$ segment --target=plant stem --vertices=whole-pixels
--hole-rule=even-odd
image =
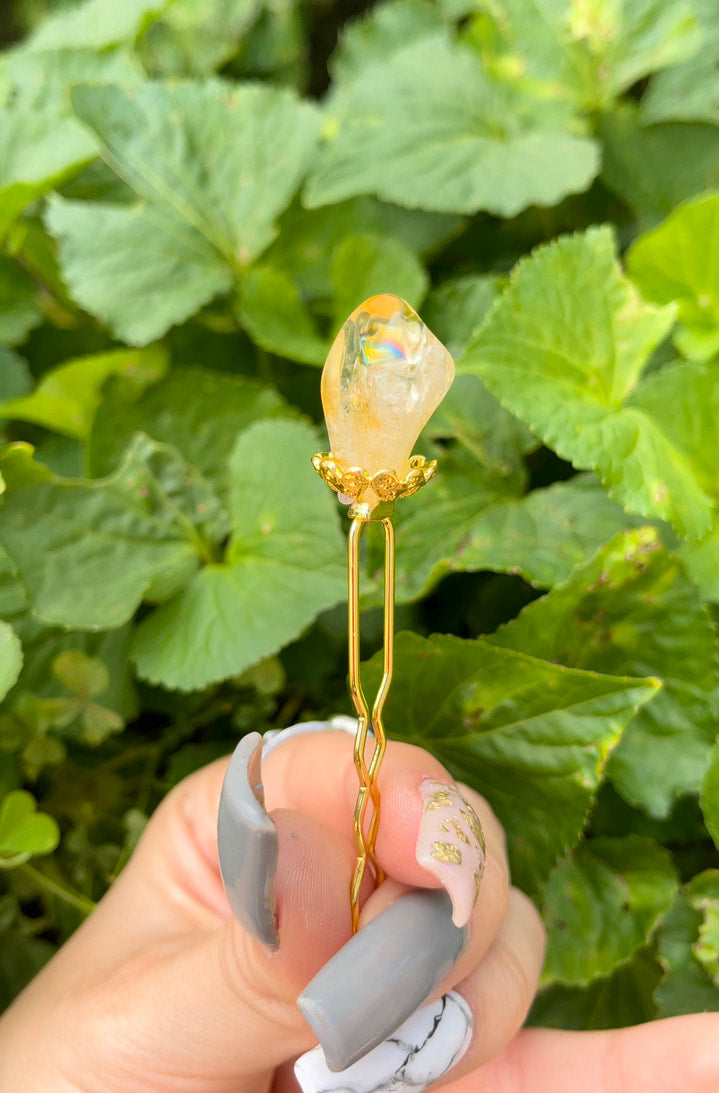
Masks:
[[[18,871],[38,885],[43,890],[61,899],[86,915],[90,914],[96,906],[95,902],[79,893],[67,888],[28,864],[24,864],[18,867]]]

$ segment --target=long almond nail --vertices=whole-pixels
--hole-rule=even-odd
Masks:
[[[295,1064],[295,1074],[304,1093],[373,1093],[378,1090],[388,1093],[401,1093],[408,1090],[419,1093],[446,1074],[464,1055],[471,1041],[473,1024],[471,1011],[463,997],[455,992],[450,992],[437,1000],[423,1006],[414,1013],[387,1039],[351,1066],[340,1072],[329,1071],[321,1046],[317,1047],[301,1056]]]
[[[440,881],[451,898],[455,926],[465,926],[476,903],[481,880],[486,864],[486,847],[479,819],[473,808],[462,796],[456,786],[427,778],[421,782],[420,789],[424,807],[416,847],[416,860]]]

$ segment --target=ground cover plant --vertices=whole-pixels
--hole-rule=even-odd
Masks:
[[[232,748],[240,734],[345,710],[344,516],[308,461],[323,446],[318,373],[338,324],[368,294],[390,291],[408,298],[457,358],[457,382],[416,447],[441,462],[437,481],[398,509],[398,666],[386,718],[391,736],[422,744],[489,799],[507,830],[514,878],[540,905],[549,930],[548,958],[532,1022],[593,1029],[719,1006],[719,668],[716,633],[719,589],[719,16],[711,0],[390,0],[373,7],[271,0],[87,0],[81,5],[20,0],[7,8],[0,68],[0,687],[0,1005],[11,997],[88,912],[125,863],[154,805],[184,774]],[[378,671],[381,546],[370,534],[364,564],[368,674]]]

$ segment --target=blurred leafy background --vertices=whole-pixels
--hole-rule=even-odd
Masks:
[[[399,636],[396,680],[386,717],[391,735],[425,745],[488,797],[507,829],[514,879],[538,901],[550,931],[547,965],[531,1021],[566,1027],[603,1027],[719,1006],[719,669],[716,638],[719,568],[719,14],[712,0],[392,0],[374,5],[290,0],[14,0],[0,12],[0,474],[0,687],[0,1005],[4,1005],[82,919],[125,864],[155,804],[184,774],[231,749],[240,734],[346,710],[343,516],[308,461],[323,444],[318,371],[339,323],[366,295],[387,290],[409,298],[458,359],[458,379],[416,449],[441,461],[437,481],[397,509]],[[380,544],[369,535],[364,563],[366,656],[380,636]]]

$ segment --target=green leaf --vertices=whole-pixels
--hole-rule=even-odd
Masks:
[[[655,531],[649,527],[620,533],[542,599],[526,606],[520,615],[490,638],[491,642],[573,667],[608,673],[657,676],[663,681],[662,691],[637,713],[609,761],[608,775],[622,795],[657,819],[667,815],[678,796],[699,791],[716,731],[716,693],[719,686],[719,659],[715,632],[692,583],[685,576],[680,561],[663,549]]]
[[[330,269],[334,292],[334,329],[339,329],[349,315],[355,310],[359,303],[372,296],[383,293],[393,293],[405,299],[416,309],[420,306],[428,289],[428,278],[425,270],[413,252],[398,240],[369,234],[346,237],[335,251]]]
[[[0,403],[0,416],[41,425],[69,436],[82,439],[89,435],[95,410],[100,402],[100,390],[110,375],[126,376],[139,390],[161,377],[167,368],[166,356],[162,350],[154,348],[146,350],[117,350],[95,356],[84,357],[69,361],[45,373],[33,392],[25,396]]]
[[[648,121],[681,120],[719,121],[719,24],[714,0],[692,0],[692,5],[702,33],[702,43],[700,49],[689,60],[671,67],[653,77],[642,101],[642,114]]]
[[[528,1024],[581,1031],[632,1026],[652,1020],[656,1015],[653,993],[662,976],[662,971],[652,951],[640,948],[629,962],[621,964],[607,977],[594,979],[585,989],[555,983],[539,992],[533,1004],[528,1020]]]
[[[525,426],[502,407],[476,375],[461,374],[456,376],[449,391],[423,431],[423,437],[453,439],[466,448],[488,472],[506,477],[517,473],[521,479],[521,458],[538,446],[538,441]]]
[[[37,810],[37,803],[31,794],[23,790],[14,790],[4,796],[0,802],[0,868],[10,868],[26,861],[33,856],[50,853],[58,845],[60,834],[56,821],[50,816]]]
[[[615,98],[637,81],[658,69],[683,61],[697,51],[700,38],[691,5],[685,0],[618,0],[610,5],[598,0],[485,0],[481,5],[494,20],[506,56],[525,80],[531,81],[537,95],[547,98],[569,98],[582,108],[594,110],[609,106]]]
[[[628,962],[649,940],[661,917],[670,907],[678,886],[670,853],[651,839],[634,835],[622,838],[595,838],[580,845],[569,858],[559,863],[552,873],[544,890],[542,916],[548,931],[548,944],[543,976],[543,983],[560,982],[582,987],[597,977],[607,977],[618,965]]]
[[[699,587],[704,599],[719,602],[719,512],[715,512],[713,518],[712,525],[707,535],[698,541],[688,541],[682,544],[680,551],[680,555],[692,579]]]
[[[81,650],[73,649],[59,654],[53,661],[52,670],[53,674],[64,687],[84,698],[101,694],[109,687],[109,673],[101,659],[89,657]]]
[[[72,114],[70,103],[69,88],[77,83],[110,84],[125,87],[135,86],[144,81],[146,75],[133,55],[123,48],[99,53],[87,48],[64,48],[57,50],[33,51],[30,41],[10,52],[0,55],[0,98],[19,99],[27,106],[59,110],[64,116]]]
[[[0,699],[4,698],[7,693],[15,683],[19,675],[23,660],[22,648],[19,639],[10,625],[6,622],[0,620]]]
[[[124,0],[120,5],[113,0],[84,0],[84,2],[61,10],[47,17],[27,42],[26,48],[40,51],[66,49],[88,48],[100,50],[126,42],[132,42],[146,25],[170,4],[172,0]]]
[[[707,828],[715,844],[719,849],[719,741],[716,742],[711,754],[711,760],[701,790],[701,806]]]
[[[719,257],[713,250],[712,244],[719,230],[719,193],[714,193],[680,206],[657,228],[639,238],[633,245],[627,255],[628,272],[646,299],[662,304],[676,301],[678,317],[693,340],[706,337],[715,341],[714,352],[719,346]]]
[[[498,295],[498,279],[491,274],[462,275],[443,282],[430,291],[423,308],[423,318],[427,325],[446,346],[454,358],[459,358],[477,328]]]
[[[133,655],[140,676],[171,689],[193,690],[232,676],[296,638],[319,613],[346,597],[345,553],[335,503],[328,490],[313,473],[309,460],[318,443],[315,433],[301,422],[289,422],[258,422],[240,435],[230,458],[233,535],[225,563],[205,566],[181,593],[142,622],[137,631]]]
[[[42,321],[42,316],[35,299],[35,288],[33,282],[20,268],[17,264],[0,255],[0,345],[10,346],[20,344],[24,341],[28,333]]]
[[[592,141],[564,131],[568,112],[554,110],[528,96],[521,88],[493,83],[483,73],[475,53],[450,43],[444,35],[413,43],[393,56],[391,65],[376,64],[332,99],[334,125],[330,139],[309,179],[305,199],[311,208],[362,193],[372,193],[385,200],[415,208],[448,212],[473,213],[482,208],[502,216],[512,216],[532,204],[553,205],[569,193],[585,191],[598,169],[597,149]]]
[[[145,432],[159,442],[175,446],[189,462],[195,466],[224,493],[227,486],[227,457],[238,434],[258,419],[293,416],[297,412],[287,404],[273,388],[241,377],[199,368],[174,368],[166,378],[150,387],[139,399],[137,389],[116,385],[110,389],[97,411],[90,439],[89,456],[90,473],[95,476],[111,473],[116,467],[123,451],[136,431]]]
[[[0,147],[0,240],[25,208],[92,159],[96,153],[95,141],[75,120],[63,117],[56,103],[41,109],[23,99],[4,107],[0,106],[0,127],[3,137]]]
[[[706,1011],[719,1011],[719,991],[712,977],[715,971],[711,957],[706,947],[707,929],[714,930],[719,911],[719,870],[707,870],[693,878],[677,897],[659,933],[659,958],[665,970],[665,975],[655,991],[655,999],[662,1017]]]
[[[216,496],[205,479],[174,450],[138,434],[128,450],[125,459],[113,477],[94,483],[52,481],[31,485],[12,493],[0,511],[0,540],[12,559],[37,615],[47,623],[79,629],[119,627],[130,618],[145,595],[163,598],[187,582],[201,559],[210,559],[212,545],[227,532]]]
[[[403,632],[396,639],[394,680],[387,703],[386,725],[390,736],[430,749],[451,771],[483,793],[506,829],[513,881],[530,894],[541,890],[558,860],[578,841],[594,796],[600,784],[607,756],[634,712],[656,692],[657,682],[599,675],[564,668],[487,643],[437,635],[425,639]],[[366,693],[373,695],[381,677],[381,657],[378,653],[363,670]]]
[[[150,26],[139,44],[139,52],[150,76],[207,76],[226,64],[240,49],[243,38],[255,20],[261,7],[259,0],[174,0],[161,17]]]
[[[435,36],[446,28],[446,24],[435,6],[423,0],[391,0],[376,5],[367,12],[364,17],[353,22],[343,31],[337,48],[330,62],[330,69],[335,83],[346,83],[360,76],[364,70],[380,62],[389,64],[394,54],[412,42]]]
[[[420,255],[434,250],[452,238],[461,228],[463,222],[461,217],[408,209],[382,203],[366,195],[310,211],[293,202],[280,219],[278,237],[265,254],[267,261],[290,276],[308,298],[331,297],[333,289],[330,273],[331,262],[337,248],[347,236],[368,233],[398,240],[415,253]]]
[[[179,323],[219,293],[229,290],[232,282],[230,271],[211,244],[190,229],[183,231],[166,208],[143,205],[128,209],[66,200],[54,195],[48,204],[45,220],[49,230],[60,245],[62,273],[76,302],[109,326],[118,337],[132,345],[143,346],[163,335],[172,325]],[[144,256],[138,266],[137,254]]]
[[[285,272],[267,265],[254,266],[243,278],[240,286],[239,317],[244,327],[258,345],[272,353],[308,364],[323,365],[329,349],[329,342],[320,336],[309,311],[302,300],[292,279]]]
[[[0,346],[0,399],[4,400],[13,398],[23,395],[30,389],[32,381],[26,361],[15,353]]]
[[[147,84],[130,93],[114,87],[76,87],[71,98],[78,117],[98,135],[106,162],[133,188],[141,204],[127,208],[54,200],[48,214],[49,228],[61,241],[63,273],[76,300],[131,344],[147,344],[231,285],[234,272],[257,256],[274,237],[274,220],[287,204],[303,176],[317,136],[318,121],[315,110],[284,89],[255,86],[234,86],[211,80],[204,84]],[[138,268],[137,253],[145,257]]]
[[[415,600],[449,572],[477,572],[486,570],[520,575],[534,587],[550,587],[567,577],[576,563],[584,560],[600,544],[627,525],[628,519],[619,507],[611,502],[592,475],[583,475],[516,499],[512,481],[453,471],[444,463],[435,480],[408,503],[398,505],[396,521],[397,533],[396,590],[398,603]],[[371,556],[372,566],[379,568],[382,563],[379,552]]]
[[[699,366],[682,365],[664,369],[639,386],[640,375],[650,354],[670,330],[675,312],[672,306],[661,309],[643,303],[616,263],[611,230],[602,227],[543,246],[517,265],[506,293],[496,304],[462,360],[462,368],[478,373],[493,393],[551,447],[577,467],[595,469],[610,493],[629,511],[670,521],[682,534],[701,536],[711,521],[711,501],[707,493],[716,474],[710,467],[713,447],[712,416],[719,389]],[[694,414],[699,424],[699,437],[695,436]]]
[[[711,125],[671,123],[643,125],[636,110],[625,106],[619,111],[603,115],[598,122],[598,134],[603,144],[602,179],[637,215],[644,226],[649,227],[670,214],[678,203],[697,194],[719,186],[719,127]]]

